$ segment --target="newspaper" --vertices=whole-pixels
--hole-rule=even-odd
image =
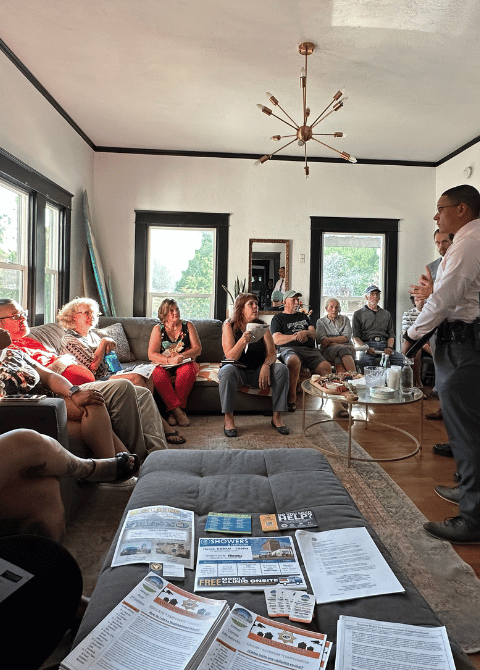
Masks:
[[[168,506],[154,506],[129,510],[120,533],[111,566],[114,567],[135,563],[149,563],[153,562],[168,563],[179,563],[192,570],[194,566],[194,516],[193,512]]]
[[[241,606],[236,604],[200,665],[199,670],[275,670],[290,668],[297,670],[318,670],[325,667],[331,647],[324,634],[317,633],[269,620],[260,616]]]
[[[146,578],[127,595],[64,660],[59,667],[65,670],[144,670],[189,670],[197,667],[200,660],[229,612],[229,608],[225,600],[213,600],[192,594],[173,585],[154,573],[149,573]]]
[[[375,668],[375,670],[390,670],[394,667],[406,670],[417,670],[421,668],[429,668],[437,670],[456,670],[445,627],[427,627],[379,621],[340,615],[337,625],[337,642],[335,670],[357,670],[357,668]]]
[[[296,537],[311,585],[318,604],[359,598],[382,594],[404,592],[404,589],[383,557],[364,526],[321,532],[296,531]]]
[[[194,591],[211,591],[262,590],[268,587],[278,585],[289,588],[306,589],[306,583],[297,559],[293,538],[287,536],[275,537],[199,538]]]

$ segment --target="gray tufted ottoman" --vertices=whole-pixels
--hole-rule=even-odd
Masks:
[[[207,512],[252,513],[252,536],[263,536],[258,514],[303,509],[314,509],[320,531],[342,528],[366,526],[382,553],[405,589],[405,593],[379,596],[316,606],[311,628],[327,634],[329,640],[335,642],[337,620],[340,614],[419,625],[433,626],[442,624],[425,600],[413,585],[400,571],[335,475],[324,457],[314,449],[280,449],[260,451],[240,450],[219,451],[173,450],[152,453],[145,461],[136,487],[127,506],[127,510],[155,504],[164,504],[195,511],[195,538],[216,535],[204,531]],[[107,556],[95,590],[79,630],[75,643],[84,638],[148,572],[148,565],[141,564],[109,568],[118,533]],[[226,599],[231,606],[237,601],[260,615],[268,616],[263,592],[246,592],[201,593],[206,596]],[[456,644],[451,643],[457,670],[474,667]],[[187,569],[185,581],[178,585],[193,592],[194,572]],[[333,667],[334,652],[328,666]]]

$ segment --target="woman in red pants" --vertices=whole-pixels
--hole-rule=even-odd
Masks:
[[[202,348],[196,329],[192,323],[181,319],[178,305],[174,299],[166,298],[161,304],[158,311],[158,317],[162,323],[153,328],[149,342],[148,355],[151,361],[158,364],[153,372],[152,377],[155,388],[165,403],[169,415],[167,421],[171,425],[189,426],[189,420],[184,411],[187,403],[188,396],[193,386],[198,369],[195,358],[200,355]],[[178,367],[164,368],[165,365]],[[184,361],[190,359],[189,363]]]

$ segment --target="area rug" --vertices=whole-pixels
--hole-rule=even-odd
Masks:
[[[480,581],[469,565],[462,561],[450,544],[432,538],[423,531],[424,516],[379,464],[372,462],[353,462],[349,469],[344,459],[327,456],[330,465],[365,517],[370,523],[401,569],[415,585],[446,626],[449,633],[460,645],[466,653],[477,653],[480,649]],[[270,425],[270,417],[258,415],[237,415],[238,438],[227,438],[223,433],[223,416],[192,416],[190,428],[183,430],[190,448],[212,450],[235,449],[313,448],[346,454],[348,440],[347,433],[335,422],[325,423],[308,430],[308,438],[302,436],[302,412],[285,415],[285,420],[291,430],[289,437],[280,436]],[[369,457],[357,443],[353,442],[352,456]],[[307,412],[307,424],[318,417],[318,413]]]

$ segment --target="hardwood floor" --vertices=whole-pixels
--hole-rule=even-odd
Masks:
[[[423,432],[422,453],[406,460],[380,463],[382,467],[402,489],[429,520],[438,521],[457,514],[458,506],[443,500],[433,491],[436,485],[456,486],[452,476],[456,469],[454,459],[435,455],[432,450],[433,444],[449,442],[443,421],[434,421],[423,419]],[[400,406],[371,406],[370,416],[376,421],[393,425],[415,435],[419,439],[420,402]],[[352,429],[352,437],[373,457],[385,457],[392,456],[392,434],[389,428],[378,427],[366,430],[364,422],[358,422]],[[473,568],[476,574],[480,579],[480,545],[453,545],[460,557]],[[440,407],[438,400],[430,397],[423,401],[423,414],[434,412]],[[395,432],[395,442],[412,451],[413,443]],[[306,409],[315,409],[320,406],[319,400],[307,395],[306,402]],[[468,656],[476,668],[480,669],[480,653]],[[299,394],[297,406],[301,410],[301,396]],[[431,389],[425,388],[425,394],[429,396]],[[338,424],[345,428],[346,422],[342,421]],[[360,413],[354,410],[354,415]]]

